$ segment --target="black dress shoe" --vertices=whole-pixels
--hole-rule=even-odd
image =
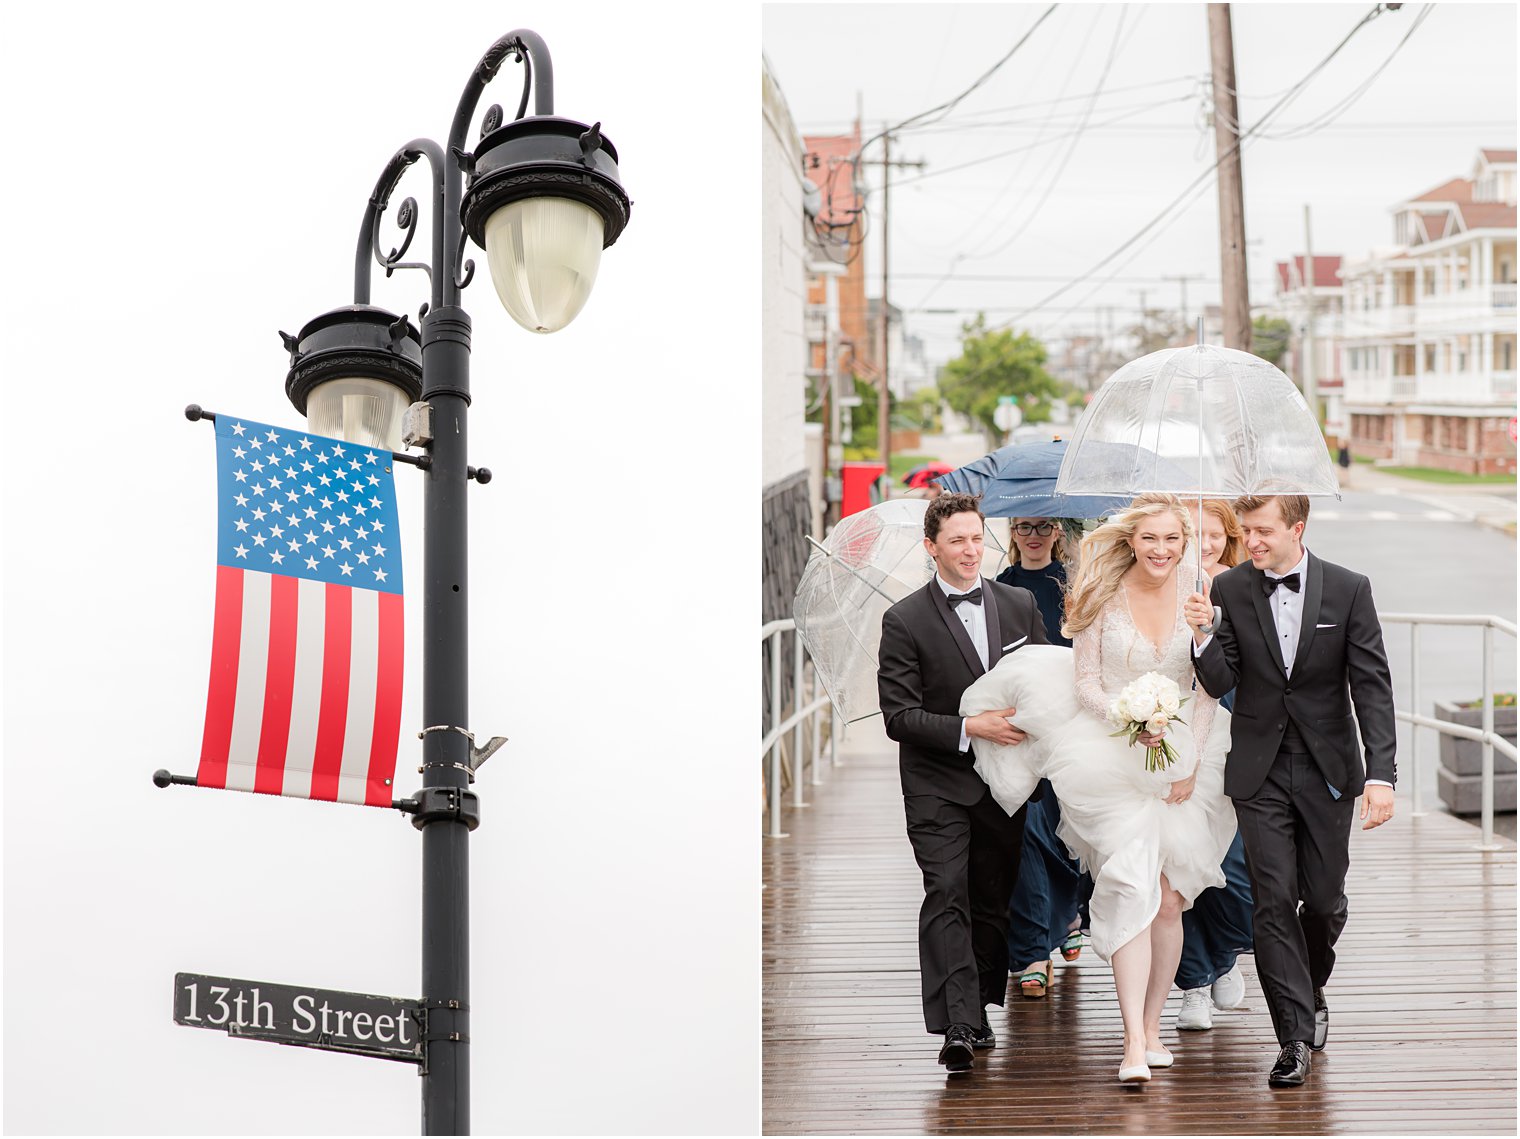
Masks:
[[[972,1047],[978,1050],[993,1049],[996,1045],[996,1039],[988,1021],[985,1010],[983,1010],[981,1018],[980,1026],[972,1031]]]
[[[1273,1087],[1302,1086],[1310,1069],[1310,1055],[1308,1043],[1301,1041],[1291,1041],[1283,1046],[1269,1075],[1269,1085]]]
[[[973,1053],[975,1030],[970,1026],[963,1024],[952,1024],[945,1033],[945,1042],[939,1053],[938,1062],[946,1067],[948,1073],[957,1074],[971,1071],[973,1066]]]
[[[1325,1000],[1323,987],[1316,987],[1313,993],[1314,1023],[1313,1039],[1309,1047],[1314,1051],[1321,1051],[1325,1046],[1327,1041],[1329,1024],[1329,1009]]]

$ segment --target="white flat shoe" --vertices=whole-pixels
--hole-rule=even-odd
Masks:
[[[1147,1050],[1145,1054],[1146,1065],[1152,1068],[1170,1068],[1174,1063],[1174,1056],[1168,1050],[1157,1051]]]
[[[1150,1068],[1145,1064],[1126,1067],[1121,1067],[1118,1072],[1118,1080],[1122,1083],[1131,1083],[1146,1082],[1150,1080],[1151,1076]]]

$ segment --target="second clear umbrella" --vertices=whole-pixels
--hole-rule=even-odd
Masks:
[[[927,583],[935,570],[924,548],[924,517],[929,504],[923,499],[894,499],[843,519],[811,556],[798,587],[793,608],[798,634],[807,648],[820,680],[846,723],[879,713],[876,681],[882,616],[888,607]],[[988,532],[983,565],[983,576],[994,576],[1005,552]]]

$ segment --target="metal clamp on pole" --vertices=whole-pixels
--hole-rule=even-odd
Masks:
[[[457,787],[423,787],[411,798],[392,801],[393,808],[412,815],[413,826],[420,830],[435,821],[462,821],[471,832],[480,825],[480,812],[478,798],[473,792]]]
[[[476,771],[497,751],[508,741],[507,737],[492,736],[483,747],[476,747],[474,734],[466,729],[451,725],[435,725],[423,729],[417,736],[421,740],[429,733],[443,731],[452,731],[463,735],[470,741],[470,761],[469,765],[453,764],[425,764],[417,770],[423,774],[427,766],[451,766],[466,771],[472,784],[475,780]]]
[[[426,1020],[423,1039],[430,1042],[437,1040],[469,1043],[468,1022],[469,1006],[458,1000],[428,999],[423,1002]],[[448,1021],[446,1025],[437,1022]]]

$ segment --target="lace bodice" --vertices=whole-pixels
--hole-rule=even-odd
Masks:
[[[1155,672],[1176,681],[1186,701],[1179,716],[1192,728],[1192,736],[1200,742],[1207,741],[1218,702],[1195,683],[1191,652],[1191,634],[1183,615],[1183,601],[1194,590],[1196,567],[1184,562],[1177,570],[1177,606],[1171,638],[1165,645],[1158,646],[1138,630],[1131,614],[1127,594],[1123,587],[1101,610],[1098,620],[1075,636],[1073,646],[1077,694],[1082,707],[1106,723],[1110,704],[1128,683],[1147,672]],[[1173,780],[1190,775],[1197,761],[1193,748],[1187,748],[1167,774]]]

